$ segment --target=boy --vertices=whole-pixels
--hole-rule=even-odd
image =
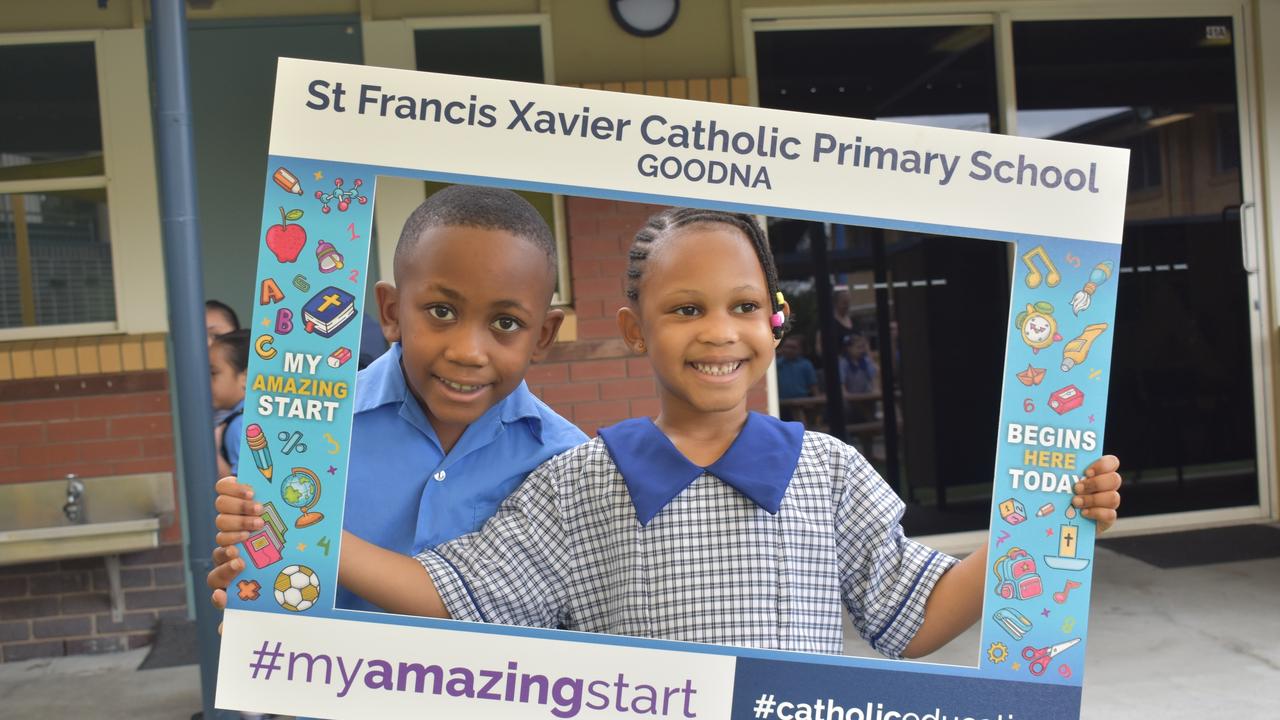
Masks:
[[[453,185],[432,195],[406,221],[394,254],[395,285],[380,281],[376,288],[382,330],[392,347],[357,376],[344,528],[387,550],[410,555],[479,528],[530,471],[551,457],[587,440],[583,433],[532,395],[522,380],[530,363],[543,358],[554,342],[564,314],[548,307],[556,286],[556,246],[549,227],[534,208],[512,191]],[[335,604],[343,609],[380,609],[340,587]],[[213,581],[217,603],[226,584]],[[245,567],[238,557],[233,566],[237,573]]]

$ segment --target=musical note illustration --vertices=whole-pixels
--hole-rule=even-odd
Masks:
[[[1027,287],[1031,289],[1038,288],[1044,280],[1049,288],[1055,287],[1061,282],[1061,275],[1042,245],[1034,248],[1021,256],[1022,260],[1029,270],[1025,280]],[[1047,279],[1033,262],[1033,258],[1039,258],[1048,272]]]

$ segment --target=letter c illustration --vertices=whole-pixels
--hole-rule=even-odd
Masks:
[[[262,360],[269,360],[276,356],[277,352],[272,346],[274,342],[274,336],[265,334],[258,337],[254,344],[256,353]]]

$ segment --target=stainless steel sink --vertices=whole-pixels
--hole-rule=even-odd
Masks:
[[[65,558],[110,555],[157,547],[160,528],[173,523],[174,503],[172,473],[142,474],[0,485],[0,565]],[[77,492],[70,490],[77,483],[83,488]]]
[[[110,588],[113,619],[118,622],[123,618],[124,598],[120,580],[120,554],[158,547],[160,529],[171,524],[174,518],[174,492],[171,472],[106,477],[82,478],[0,485],[0,565],[79,557],[104,557]]]

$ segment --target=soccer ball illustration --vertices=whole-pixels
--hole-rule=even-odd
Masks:
[[[306,566],[298,565],[291,565],[280,571],[275,580],[274,587],[274,597],[281,607],[292,612],[302,612],[311,608],[319,596],[320,588],[319,580],[314,571]]]

